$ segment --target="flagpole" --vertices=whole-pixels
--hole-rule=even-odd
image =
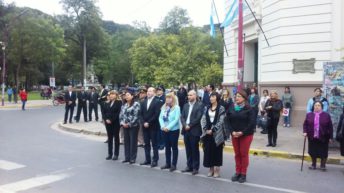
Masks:
[[[222,37],[222,38],[224,45],[227,56],[228,58],[228,55],[229,57],[228,52],[225,40],[223,31],[224,29],[220,27],[219,27]],[[219,24],[221,24],[219,18],[216,6],[214,0],[212,0],[212,1],[215,11],[217,18]]]
[[[239,0],[239,4],[238,8],[239,10],[238,23],[238,88],[239,90],[243,88],[244,72],[244,67],[243,48],[243,0]]]
[[[247,1],[248,0],[245,0],[246,4],[247,5],[255,20],[263,34],[268,46],[270,47],[270,45],[265,34],[265,33],[260,24],[258,21],[259,20],[255,17],[257,16],[255,15]]]

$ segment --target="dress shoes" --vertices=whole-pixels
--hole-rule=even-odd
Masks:
[[[161,167],[161,170],[168,169],[170,169],[172,167],[168,165],[165,165]]]
[[[151,163],[152,162],[145,161],[139,164],[142,165],[150,165]]]
[[[185,168],[185,169],[180,172],[184,173],[191,172],[194,171],[188,167]]]
[[[193,170],[192,173],[192,175],[197,175],[199,173],[198,170]]]
[[[158,166],[157,162],[152,162],[151,167],[152,168],[157,167]]]
[[[174,166],[172,165],[169,170],[170,172],[174,172],[176,170],[176,166]]]

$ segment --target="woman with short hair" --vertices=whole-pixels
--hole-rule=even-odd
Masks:
[[[270,99],[266,102],[265,107],[265,111],[267,112],[268,122],[267,131],[268,129],[268,142],[267,147],[272,146],[272,147],[276,147],[277,141],[277,134],[278,136],[277,129],[281,112],[282,108],[283,110],[283,105],[281,100],[278,97],[277,91],[273,90],[270,93]]]
[[[109,97],[109,101],[110,102],[104,103],[104,117],[107,134],[108,148],[108,156],[105,160],[110,160],[111,158],[114,160],[118,160],[120,145],[120,141],[119,134],[120,128],[119,115],[121,110],[122,104],[122,102],[119,96],[118,92],[113,90],[108,93]],[[113,140],[115,143],[114,153],[113,150]]]
[[[304,136],[308,138],[308,152],[312,159],[312,165],[308,168],[312,170],[316,169],[316,159],[319,158],[321,159],[321,163],[320,168],[322,171],[326,171],[326,163],[328,156],[328,147],[329,143],[333,138],[333,127],[331,118],[329,114],[323,111],[323,105],[321,101],[316,101],[313,105],[314,112],[307,113],[303,126],[303,130]]]

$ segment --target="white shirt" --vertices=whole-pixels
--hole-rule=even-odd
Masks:
[[[194,104],[195,104],[195,102],[191,103],[189,101],[189,110],[186,122],[187,125],[191,124],[190,123],[190,119]]]
[[[209,117],[211,122],[214,122],[215,117],[216,113],[216,111],[211,111],[211,109],[209,109]]]
[[[69,92],[70,98],[72,96],[72,92]]]
[[[147,110],[148,110],[152,101],[154,97],[149,98],[151,99],[148,98],[147,103]]]

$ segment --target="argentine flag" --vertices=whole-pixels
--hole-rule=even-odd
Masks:
[[[231,2],[229,10],[226,16],[224,21],[222,22],[221,27],[225,28],[226,27],[230,25],[231,25],[232,22],[238,14],[238,10],[239,8],[238,3],[239,5],[238,0],[230,0],[232,3]]]
[[[214,37],[216,36],[215,29],[214,21],[215,9],[213,1],[211,4],[211,8],[210,21],[210,36]]]

